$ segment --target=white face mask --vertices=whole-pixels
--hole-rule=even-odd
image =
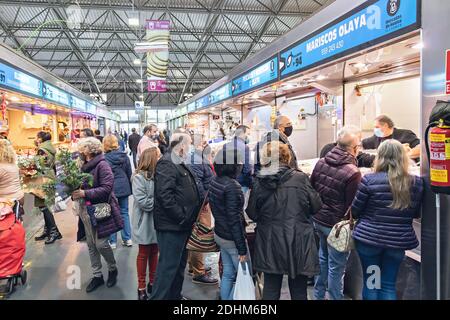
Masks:
[[[378,138],[383,138],[384,136],[384,134],[382,130],[380,129],[382,128],[375,128],[374,131],[375,136],[380,137]]]

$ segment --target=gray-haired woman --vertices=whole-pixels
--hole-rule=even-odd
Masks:
[[[109,272],[107,283],[107,287],[111,287],[116,284],[117,276],[117,269],[113,251],[109,244],[108,240],[110,235],[119,231],[123,228],[123,223],[118,202],[113,192],[114,177],[112,171],[103,154],[101,141],[93,137],[78,140],[78,150],[80,154],[80,158],[83,163],[81,170],[86,173],[90,173],[93,177],[93,185],[91,187],[86,184],[79,190],[75,191],[72,195],[72,200],[82,200],[77,202],[78,206],[78,213],[84,227],[84,232],[78,232],[78,241],[85,236],[88,246],[92,269],[94,277],[91,280],[86,289],[87,292],[92,292],[104,283],[102,271],[101,255],[106,260]],[[91,205],[99,204],[102,203],[109,203],[111,207],[111,216],[105,220],[97,221],[93,215],[88,213],[87,207]]]

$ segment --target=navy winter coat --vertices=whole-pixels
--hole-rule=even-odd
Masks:
[[[123,229],[123,220],[120,213],[120,208],[116,197],[114,194],[113,189],[114,179],[112,171],[105,159],[104,155],[100,154],[82,166],[82,172],[89,173],[93,176],[93,186],[84,185],[83,188],[85,192],[85,200],[90,202],[92,204],[96,204],[109,202],[111,206],[111,217],[101,222],[97,222],[96,230],[98,234],[98,238],[105,238]],[[80,228],[77,237],[78,242],[84,236],[84,228]]]
[[[196,150],[191,156],[191,160],[190,167],[194,174],[197,184],[200,196],[200,200],[203,201],[209,188],[210,183],[214,176],[214,174],[211,166],[206,159],[204,159],[201,151]]]
[[[396,210],[389,208],[393,200],[393,197],[390,186],[387,173],[373,173],[365,176],[362,180],[360,185],[352,207],[352,211],[354,216],[359,219],[353,234],[354,239],[358,240],[364,243],[378,247],[387,248],[409,250],[414,249],[419,243],[412,225],[413,219],[419,217],[423,192],[423,182],[421,178],[415,176],[411,188],[411,204],[410,208],[403,210]]]
[[[127,197],[132,194],[131,179],[132,172],[131,165],[130,161],[126,153],[117,150],[105,153],[105,158],[109,165],[110,165],[114,175],[114,192],[117,198]]]
[[[209,201],[215,221],[214,232],[220,237],[227,240],[234,241],[236,247],[238,251],[239,255],[247,255],[247,248],[245,238],[245,220],[243,212],[244,200],[244,196],[240,184],[234,179],[227,177],[215,177],[210,184]]]

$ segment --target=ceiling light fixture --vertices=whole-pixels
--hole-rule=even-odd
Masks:
[[[142,79],[136,79],[136,83],[140,84],[144,82],[143,81]]]
[[[327,76],[322,75],[318,75],[315,79],[317,81],[321,81],[327,79]]]
[[[133,60],[134,65],[141,65],[141,59],[136,58],[136,59]]]
[[[410,47],[413,49],[415,49],[419,50],[424,48],[424,44],[423,42],[419,42],[419,43],[414,44]]]

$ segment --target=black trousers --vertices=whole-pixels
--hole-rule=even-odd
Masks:
[[[157,231],[157,237],[160,256],[159,256],[155,279],[152,290],[151,300],[181,300],[182,296],[181,294],[184,278],[184,274],[187,262],[187,254],[186,245],[192,231],[175,232],[169,231]]]
[[[283,274],[272,274],[264,273],[264,281],[263,296],[263,300],[279,300],[280,298],[281,286],[282,288]],[[295,279],[289,278],[288,282],[289,286],[290,296],[291,294],[291,300],[307,300],[307,276],[298,275]]]
[[[47,207],[43,207],[45,208],[40,208],[40,209],[43,214],[45,225],[45,227],[49,233],[52,232],[57,232],[59,231],[56,224],[53,214]]]

